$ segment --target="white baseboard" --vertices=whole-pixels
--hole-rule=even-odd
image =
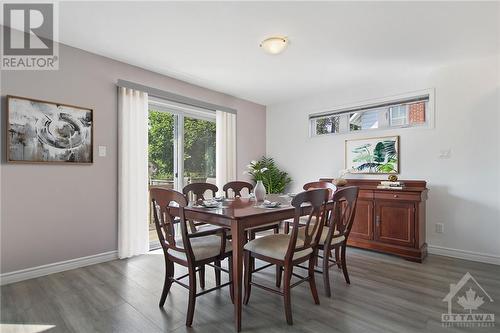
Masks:
[[[117,252],[116,250],[89,256],[53,263],[26,269],[0,274],[0,285],[4,285],[34,278],[60,272],[82,267],[100,263],[113,260],[118,258]]]
[[[430,254],[434,254],[462,259],[479,262],[500,265],[500,256],[496,255],[482,253],[476,252],[457,249],[448,248],[439,246],[432,245],[428,245],[428,251]]]

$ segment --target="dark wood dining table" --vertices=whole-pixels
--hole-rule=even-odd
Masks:
[[[220,208],[214,208],[210,209],[190,204],[185,210],[185,215],[186,219],[203,222],[214,225],[227,227],[231,229],[232,242],[232,246],[234,301],[234,313],[235,327],[237,331],[241,331],[242,315],[242,287],[243,265],[243,247],[246,241],[245,232],[249,228],[261,226],[272,222],[285,220],[293,218],[295,214],[294,208],[290,204],[292,197],[285,195],[268,195],[267,199],[271,201],[277,201],[281,203],[281,206],[277,208],[264,208],[261,203],[252,198],[244,198],[226,199]],[[305,206],[301,208],[301,215],[307,215],[310,211],[310,207]]]

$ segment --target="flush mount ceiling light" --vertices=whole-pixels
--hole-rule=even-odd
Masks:
[[[266,39],[261,42],[260,47],[265,51],[268,53],[273,54],[278,54],[282,52],[286,47],[288,43],[288,38],[286,37],[275,36]]]

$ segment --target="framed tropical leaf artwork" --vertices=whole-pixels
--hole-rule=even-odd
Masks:
[[[386,137],[382,137],[348,140],[345,141],[345,168],[350,170],[350,173],[369,174],[399,174],[399,136],[390,136]]]

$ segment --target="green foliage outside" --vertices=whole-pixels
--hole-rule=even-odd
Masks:
[[[215,144],[216,126],[215,122],[208,121],[185,117],[184,120],[184,177],[199,178],[215,177]],[[151,178],[156,179],[161,179],[172,180],[174,167],[174,115],[169,113],[150,110],[149,117],[149,159]]]
[[[317,119],[316,122],[316,134],[320,135],[321,134],[338,133],[339,131],[339,124],[340,126],[339,120],[340,120],[339,116],[330,116],[332,117],[328,117]]]
[[[266,189],[266,192],[270,194],[277,193],[284,193],[286,188],[292,181],[287,172],[280,170],[276,164],[273,158],[263,157],[257,161],[252,161],[248,167],[249,171],[248,172],[253,178],[254,182],[261,180]]]
[[[197,178],[207,178],[205,177],[215,178],[216,170],[215,160],[216,138],[216,123],[208,121],[190,118],[184,118],[184,174],[186,177]]]
[[[154,111],[150,111],[149,116],[149,130],[148,132],[149,142],[148,146],[149,150],[149,162],[151,171],[150,172],[150,177],[156,179],[173,179],[173,142],[174,116],[170,113]]]

